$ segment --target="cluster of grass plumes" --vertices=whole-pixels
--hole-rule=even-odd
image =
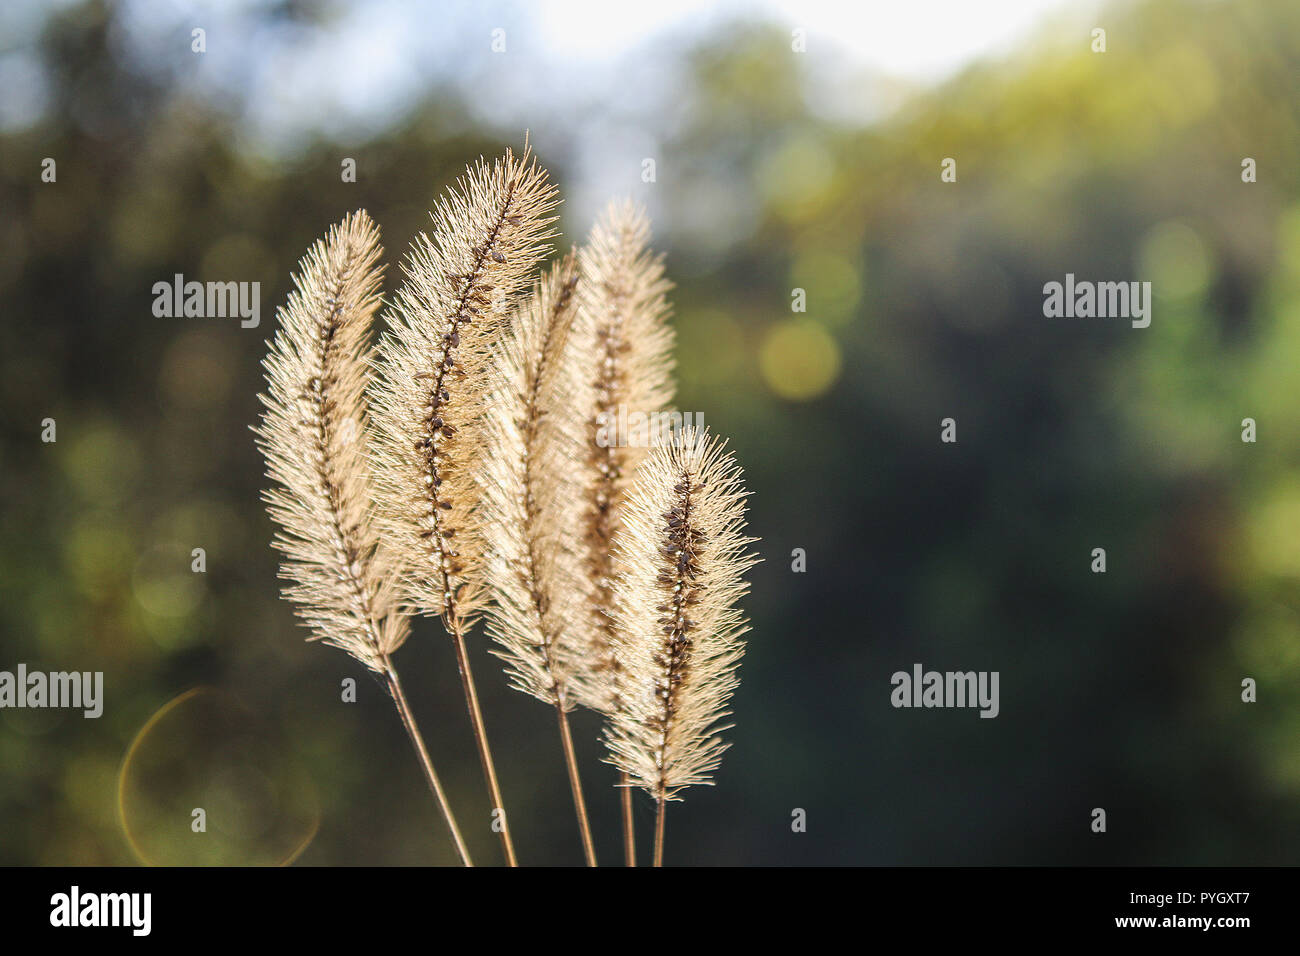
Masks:
[[[437,205],[431,231],[414,239],[377,344],[371,335],[382,288],[378,229],[363,211],[347,217],[303,258],[266,363],[266,412],[256,430],[274,488],[265,494],[284,559],[285,594],[315,638],[341,648],[381,676],[408,734],[463,864],[471,860],[392,662],[417,616],[438,617],[450,639],[505,861],[515,866],[515,852],[464,638],[482,618],[510,685],[554,708],[586,861],[597,861],[568,715],[579,704],[605,716],[609,762],[619,770],[625,863],[636,865],[632,792],[643,788],[658,805],[653,862],[663,862],[664,807],[686,787],[710,783],[726,745],[720,737],[744,648],[743,575],[756,560],[744,535],[744,492],[740,470],[720,440],[689,428],[649,449],[609,440],[609,426],[623,408],[647,415],[667,410],[673,398],[673,339],[662,258],[651,253],[649,218],[630,202],[611,204],[583,246],[542,271],[550,250],[558,191],[527,149],[473,165]]]

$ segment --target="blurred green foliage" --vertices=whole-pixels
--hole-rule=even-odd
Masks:
[[[669,859],[681,863],[1289,863],[1300,853],[1300,120],[1300,9],[1290,0],[1154,0],[1109,14],[1110,53],[1040,38],[1007,63],[977,65],[865,129],[819,119],[809,78],[783,32],[740,23],[691,49],[655,195],[674,227],[668,254],[679,328],[680,404],[731,438],[752,490],[752,527],[768,560],[754,572],[753,628],[729,751],[714,787],[690,792],[670,813]],[[105,671],[108,703],[97,722],[61,712],[0,711],[0,863],[267,862],[294,856],[305,864],[454,862],[390,706],[344,655],[306,645],[279,591],[252,437],[263,345],[297,257],[344,212],[365,205],[384,227],[391,275],[437,193],[470,160],[506,144],[476,123],[455,90],[435,89],[413,118],[364,143],[315,142],[289,163],[242,150],[237,122],[211,103],[179,95],[108,43],[116,8],[91,1],[51,17],[41,41],[52,101],[38,125],[0,137],[0,389],[4,405],[0,471],[0,665]],[[509,691],[480,640],[474,660],[522,861],[580,861],[554,730],[533,702]],[[478,859],[497,858],[449,646],[427,621],[400,655],[421,721]],[[891,709],[889,674],[919,661],[928,667],[1001,671],[1002,716]],[[264,324],[153,318],[151,285],[174,275],[261,282]],[[1154,283],[1153,324],[1042,318],[1042,285],[1064,276]],[[592,718],[576,722],[602,856],[616,857],[617,809]],[[203,838],[188,832],[188,804],[227,808]],[[359,182],[340,183],[339,156],[362,156]],[[1090,808],[1108,809],[1109,833],[1089,833]],[[343,678],[360,679],[360,703],[340,704]],[[939,420],[957,418],[959,443],[939,443]],[[40,183],[41,158],[58,159],[58,184]],[[1108,573],[1089,573],[1092,548],[1107,548]],[[1240,702],[1242,678],[1258,681],[1258,704]],[[940,182],[942,158],[957,159],[958,183]],[[1241,182],[1242,157],[1258,161],[1259,182]],[[808,290],[807,314],[790,312],[793,288]],[[791,549],[807,549],[808,572],[791,573]],[[790,832],[793,808],[808,811],[808,833]],[[192,548],[206,549],[207,573],[190,572]],[[39,441],[44,418],[57,420],[57,443]],[[150,722],[168,702],[197,686],[205,689]],[[1245,417],[1258,422],[1258,443],[1240,441]]]

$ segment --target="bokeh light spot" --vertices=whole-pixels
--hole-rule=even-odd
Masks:
[[[858,270],[850,260],[843,255],[819,249],[802,252],[793,263],[790,281],[792,288],[803,288],[807,292],[809,315],[834,326],[843,325],[852,315],[861,298],[862,284]]]
[[[1139,254],[1139,266],[1138,281],[1152,281],[1152,293],[1158,298],[1180,300],[1198,297],[1203,294],[1210,282],[1213,265],[1211,255],[1203,239],[1193,228],[1181,221],[1167,221],[1152,228],[1144,238]]]
[[[1255,509],[1250,524],[1252,551],[1259,572],[1270,577],[1300,578],[1300,484],[1290,481],[1276,488],[1266,500]]]
[[[818,213],[829,195],[835,170],[835,162],[832,156],[816,139],[802,136],[789,139],[767,158],[758,173],[758,184],[763,195],[779,215],[791,222],[805,221]]]
[[[204,595],[203,575],[192,570],[190,553],[178,547],[151,549],[142,556],[136,565],[133,577],[133,592],[138,603],[150,614],[171,618],[185,617],[194,611]]]
[[[763,376],[771,390],[780,397],[800,401],[816,398],[829,389],[837,379],[841,365],[840,350],[832,336],[817,323],[806,320],[788,320],[778,324],[769,330],[761,346],[760,363]]]

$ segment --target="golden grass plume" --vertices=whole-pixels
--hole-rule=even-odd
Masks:
[[[381,304],[379,231],[363,210],[346,217],[303,257],[267,358],[263,417],[255,429],[274,487],[264,495],[277,530],[286,595],[315,638],[344,649],[384,679],[464,863],[471,860],[390,658],[407,637],[412,613],[439,617],[450,635],[505,862],[517,863],[464,638],[481,613],[512,686],[555,707],[584,850],[590,866],[597,860],[566,711],[578,703],[606,714],[605,744],[620,775],[625,859],[636,864],[632,788],[645,789],[658,803],[654,861],[663,862],[664,807],[686,787],[709,783],[728,744],[722,737],[748,627],[738,602],[749,591],[743,575],[757,560],[745,535],[744,479],[723,441],[691,427],[641,443],[617,432],[621,420],[668,411],[673,398],[673,336],[662,257],[651,252],[649,218],[631,201],[610,203],[591,231],[588,243],[533,282],[554,234],[557,189],[526,147],[490,162],[480,158],[434,207],[432,229],[416,237],[403,264],[403,281],[385,314],[389,328],[372,347],[370,330]]]
[[[677,440],[655,448],[641,466],[629,495],[615,553],[617,573],[614,590],[615,649],[621,669],[621,706],[611,717],[605,734],[612,763],[660,802],[672,800],[687,786],[708,784],[728,744],[721,737],[727,705],[737,684],[747,622],[737,603],[749,591],[742,575],[759,560],[747,547],[756,540],[745,536],[745,493],[742,472],[721,440],[702,430],[684,428]]]
[[[595,224],[580,254],[579,319],[574,353],[578,368],[577,406],[585,418],[583,545],[586,587],[582,633],[586,645],[584,678],[575,684],[575,697],[584,705],[607,714],[618,709],[618,663],[613,646],[613,543],[622,523],[621,510],[633,475],[647,448],[622,443],[610,433],[621,409],[648,414],[667,409],[674,395],[673,331],[668,322],[670,311],[662,256],[650,251],[650,221],[644,209],[628,200],[611,202]]]
[[[379,230],[363,210],[334,226],[301,260],[287,305],[278,311],[279,326],[264,364],[269,389],[260,397],[266,409],[255,433],[275,487],[263,493],[271,516],[280,527],[274,545],[284,553],[281,576],[291,580],[284,592],[317,639],[343,649],[383,678],[445,821],[461,862],[473,864],[390,657],[408,635],[409,618],[400,602],[398,583],[402,564],[378,532],[368,463],[372,442],[365,397],[371,362],[371,324],[379,307],[382,276]]]
[[[580,521],[579,473],[574,460],[581,452],[581,426],[574,409],[572,363],[566,361],[575,316],[577,276],[575,256],[570,253],[541,280],[495,348],[490,372],[481,468],[483,531],[487,552],[487,577],[493,599],[488,612],[488,626],[513,687],[545,702],[571,708],[570,684],[582,676],[577,627],[585,610],[576,604],[583,569],[572,540]]]
[[[407,558],[402,576],[402,598],[416,612],[441,618],[452,642],[473,731],[506,862],[513,867],[517,861],[465,643],[465,634],[483,608],[485,559],[477,497],[483,437],[480,420],[492,345],[548,250],[558,192],[526,146],[521,156],[509,151],[491,164],[481,158],[435,206],[432,234],[419,234],[404,265],[405,279],[387,316],[389,330],[380,341],[377,379],[371,391],[377,440],[373,464],[379,506],[387,531]]]
[[[378,449],[374,459],[378,496],[386,523],[409,557],[404,583],[406,599],[421,613],[445,617],[462,630],[482,607],[482,544],[477,523],[475,467],[482,447],[478,424],[485,366],[491,354],[491,341],[548,249],[557,191],[526,148],[520,157],[509,151],[490,165],[481,158],[436,206],[432,234],[419,234],[404,265],[404,282],[387,317],[390,328],[380,341],[380,376],[371,390]]]
[[[396,570],[400,566],[391,550],[380,546],[372,511],[373,494],[367,468],[370,430],[365,399],[372,322],[380,303],[382,272],[378,227],[362,210],[332,227],[302,258],[287,305],[278,311],[279,327],[264,363],[268,391],[260,396],[265,409],[255,433],[275,487],[263,493],[270,515],[279,527],[274,543],[284,556],[280,575],[291,582],[284,591],[315,638],[341,648],[374,671],[384,671],[384,658],[399,647],[407,635],[408,621],[397,609]]]

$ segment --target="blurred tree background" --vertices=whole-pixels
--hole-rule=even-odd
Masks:
[[[652,204],[675,290],[681,405],[730,438],[752,489],[752,532],[763,537],[734,732],[715,787],[694,789],[669,814],[668,860],[684,864],[1281,864],[1300,852],[1300,180],[1300,7],[1290,0],[1151,0],[1106,11],[1109,53],[1092,54],[1087,34],[1042,32],[1007,59],[978,64],[867,122],[821,110],[826,81],[781,28],[741,20],[644,57],[663,88],[650,110],[657,148],[628,161],[623,190]],[[486,120],[476,101],[546,77],[518,72],[497,86],[478,55],[465,83],[431,83],[408,111],[362,136],[310,135],[283,158],[253,147],[238,103],[182,80],[193,62],[185,29],[147,59],[132,47],[130,7],[88,0],[41,15],[31,48],[0,48],[0,88],[9,120],[0,135],[0,496],[0,668],[105,671],[105,713],[0,710],[0,864],[455,862],[391,705],[343,654],[307,645],[279,591],[253,436],[264,346],[297,259],[331,222],[364,205],[384,228],[391,291],[401,255],[438,193],[470,161],[531,136],[566,193],[588,173],[576,157],[589,115],[563,101],[549,114]],[[472,653],[522,862],[581,862],[555,731],[535,702],[509,690],[480,638]],[[450,648],[434,623],[422,621],[397,659],[478,862],[498,859]],[[891,708],[890,675],[917,662],[939,670],[1000,670],[1001,716]],[[1042,286],[1070,272],[1082,279],[1151,281],[1153,323],[1042,317]],[[152,284],[173,277],[261,282],[263,323],[153,317]],[[594,719],[583,713],[575,724],[603,861],[617,860],[617,806]],[[291,35],[330,15],[305,3],[265,3],[257,16]],[[20,100],[33,62],[42,69],[41,109]],[[570,205],[562,222],[567,244],[590,226]],[[616,113],[634,83],[589,100]],[[640,156],[657,155],[657,183],[641,183]],[[343,678],[359,679],[359,703],[340,703]],[[1089,832],[1091,808],[1107,809],[1108,833]],[[190,810],[207,809],[208,833],[190,833]],[[957,419],[958,443],[939,442],[944,417]],[[357,183],[341,182],[341,158],[357,158]],[[1107,549],[1107,574],[1089,570],[1094,547]],[[1242,183],[1242,158],[1257,160],[1259,182]],[[958,182],[939,181],[944,157],[957,160]],[[791,312],[792,289],[807,290],[808,312]],[[57,160],[57,183],[40,181],[43,158]],[[1258,681],[1258,703],[1241,702],[1245,677]],[[807,549],[807,573],[791,571],[792,549]],[[40,441],[43,419],[57,421],[57,443]],[[1258,442],[1240,440],[1245,417],[1258,422]],[[807,833],[791,832],[793,809],[807,811]],[[643,849],[653,810],[639,799]],[[206,549],[207,572],[190,571],[196,547]]]

